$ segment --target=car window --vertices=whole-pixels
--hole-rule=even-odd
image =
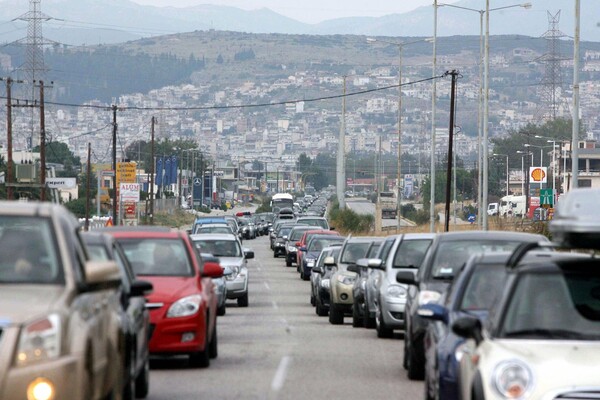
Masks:
[[[204,239],[200,240],[194,240],[194,246],[198,249],[200,253],[209,253],[217,257],[242,257],[242,252],[239,243],[235,240],[221,240]]]
[[[297,241],[302,238],[303,235],[306,230],[309,230],[307,229],[292,229],[292,231],[290,234],[289,240],[292,241]]]
[[[331,246],[331,244],[336,243],[342,242],[344,239],[340,238],[320,238],[316,237],[318,238],[313,238],[310,242],[306,250],[310,252],[315,251],[319,251],[323,249],[324,248]]]
[[[63,266],[59,261],[51,224],[49,219],[37,217],[0,216],[0,283],[65,284]]]
[[[491,239],[482,240],[470,239],[470,240],[457,241],[457,240],[440,242],[433,261],[431,272],[431,276],[435,279],[452,279],[463,266],[471,255],[478,253],[501,252],[512,252],[522,241],[493,240]]]
[[[459,301],[460,304],[459,309],[468,311],[471,310],[488,310],[498,301],[504,287],[504,283],[507,277],[506,270],[506,266],[501,264],[493,265],[487,264],[483,264],[475,267],[463,292],[462,297]]]
[[[385,265],[391,249],[395,241],[395,238],[391,238],[384,241],[377,255],[382,261],[382,264]]]
[[[358,259],[364,258],[366,254],[371,243],[370,242],[356,243],[348,242],[345,247],[341,257],[341,263],[346,264],[355,264]]]
[[[547,339],[563,339],[600,340],[600,277],[597,272],[591,271],[587,273],[554,273],[538,274],[530,273],[522,275],[517,282],[505,314],[501,331],[501,336],[508,337],[539,337]]]
[[[310,218],[306,219],[300,219],[299,221],[300,223],[312,226],[317,226],[325,229],[329,229],[329,227],[327,221],[323,219],[319,218],[311,219],[313,218]]]
[[[432,241],[431,239],[420,239],[418,240],[403,240],[398,247],[394,257],[393,268],[419,268],[422,263],[427,251],[431,245]]]
[[[381,243],[373,243],[371,247],[369,249],[366,255],[366,258],[374,258],[377,253],[381,245]]]
[[[88,252],[88,254],[91,260],[102,261],[106,261],[110,260],[110,257],[104,245],[100,244],[88,244],[86,245]]]
[[[230,227],[222,226],[219,227],[199,227],[195,233],[198,234],[212,233],[219,234],[230,234],[233,232],[232,231]]]
[[[290,232],[292,229],[292,227],[282,227],[278,232],[277,237],[279,237],[288,236]]]
[[[119,241],[136,275],[165,276],[192,276],[195,274],[184,242],[179,239],[162,239],[153,238],[149,239],[120,239]]]

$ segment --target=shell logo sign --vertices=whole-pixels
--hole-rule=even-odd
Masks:
[[[547,183],[547,168],[545,167],[530,167],[529,175],[530,177],[531,183]]]

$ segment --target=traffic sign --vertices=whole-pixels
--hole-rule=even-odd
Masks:
[[[200,186],[201,184],[201,179],[199,178],[194,178],[194,182],[193,182],[195,186]]]
[[[550,189],[540,189],[540,204],[543,205],[548,205],[553,206],[554,202],[553,189],[549,188]]]

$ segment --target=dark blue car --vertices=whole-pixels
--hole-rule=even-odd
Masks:
[[[304,280],[309,280],[310,278],[312,269],[316,262],[322,250],[337,243],[344,243],[345,237],[329,234],[319,235],[317,234],[311,238],[307,246],[299,249],[305,253],[302,258],[302,265],[300,267],[302,272],[300,277]]]
[[[418,316],[431,321],[427,326],[424,340],[425,354],[425,399],[453,400],[461,398],[458,373],[459,361],[463,354],[461,350],[464,339],[452,332],[451,327],[454,320],[466,315],[475,316],[483,322],[487,317],[490,309],[502,292],[507,272],[506,263],[510,253],[496,253],[492,254],[478,254],[471,257],[450,288],[437,303],[429,303],[419,307]]]

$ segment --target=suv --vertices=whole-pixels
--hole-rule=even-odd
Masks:
[[[298,225],[299,224],[310,225],[310,226],[322,228],[326,230],[329,230],[330,228],[329,224],[326,218],[322,217],[312,216],[307,216],[303,217],[299,217],[297,220]]]
[[[419,306],[438,301],[470,256],[476,253],[484,253],[512,251],[520,244],[530,242],[548,241],[545,236],[533,234],[502,231],[468,231],[464,232],[448,232],[437,235],[434,239],[432,245],[418,271],[400,271],[397,275],[397,282],[409,285],[405,308],[404,363],[409,379],[423,379],[425,358],[423,341],[426,329],[426,321],[417,314]]]
[[[254,252],[249,249],[242,249],[241,243],[235,235],[221,234],[200,234],[191,236],[194,245],[201,253],[209,253],[218,258],[220,262],[220,266],[225,268],[228,267],[234,272],[226,276],[227,298],[236,300],[239,307],[247,307],[249,303],[248,292],[248,275],[247,260],[254,258]]]
[[[381,247],[390,250],[379,254],[368,266],[370,271],[365,285],[365,298],[370,299],[362,303],[365,318],[374,318],[364,324],[376,327],[378,338],[388,338],[392,336],[394,330],[404,329],[404,318],[407,292],[409,287],[396,283],[396,273],[403,269],[415,271],[419,268],[436,234],[404,234],[388,237]],[[372,302],[373,314],[367,309],[368,302]],[[359,312],[361,308],[361,304],[356,302]]]
[[[154,292],[147,296],[147,306],[150,310],[151,330],[149,349],[151,354],[165,356],[187,354],[193,367],[209,367],[211,358],[217,358],[217,298],[211,278],[223,276],[223,268],[204,263],[199,253],[194,250],[190,237],[186,232],[166,228],[130,227],[114,227],[104,230],[116,238],[122,247],[137,276],[149,281],[154,285]]]
[[[353,294],[352,289],[358,274],[349,270],[348,267],[352,264],[355,268],[357,260],[365,257],[369,249],[374,241],[382,242],[382,238],[372,237],[348,237],[343,244],[336,264],[334,268],[330,281],[330,297],[329,322],[332,324],[343,324],[345,315],[351,315],[353,303]]]
[[[114,261],[91,261],[79,233],[79,223],[64,207],[46,203],[1,201],[0,206],[0,266],[0,352],[2,359],[0,370],[0,399],[7,400],[32,398],[31,393],[42,392],[49,398],[64,399],[93,399],[120,396],[123,389],[125,354],[120,299],[121,274]]]

